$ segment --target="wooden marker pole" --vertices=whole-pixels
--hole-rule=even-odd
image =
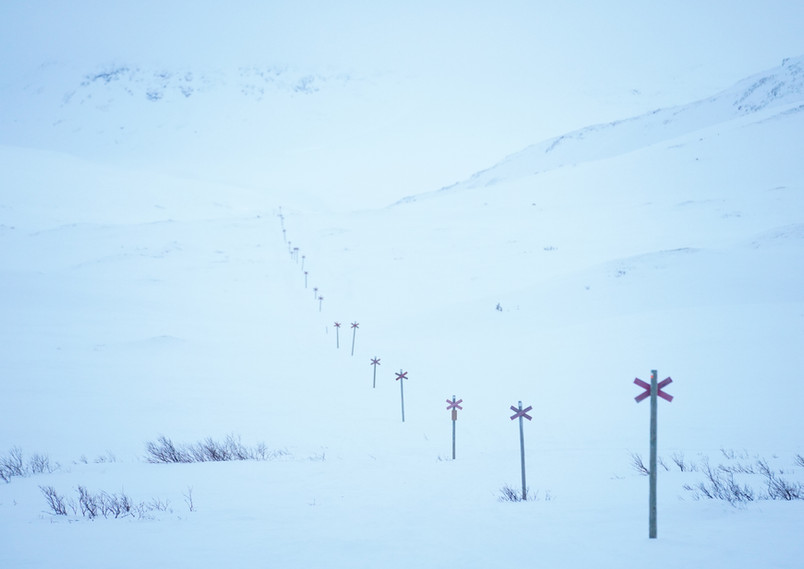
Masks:
[[[518,407],[511,406],[510,409],[516,413],[509,418],[512,420],[519,418],[520,443],[521,465],[522,498],[523,502],[527,500],[526,474],[525,465],[524,433],[523,428],[523,417],[530,421],[533,418],[527,414],[533,407],[529,406],[525,409],[522,408],[522,402],[518,401]]]
[[[376,366],[380,365],[380,358],[371,358],[371,364],[373,367],[373,388],[376,388]]]
[[[359,326],[358,322],[354,322],[350,325],[353,330],[353,336],[351,349],[351,353],[352,357],[354,355],[354,351],[355,341],[356,331]]]
[[[656,539],[657,535],[657,423],[658,397],[662,397],[669,402],[673,400],[672,396],[662,390],[673,381],[669,377],[660,382],[656,382],[658,375],[657,370],[651,370],[651,378],[650,383],[645,382],[638,378],[634,379],[634,383],[643,388],[644,392],[634,398],[638,403],[645,399],[650,397],[650,448],[649,471],[649,539]]]
[[[447,410],[451,410],[452,428],[452,459],[455,460],[456,456],[456,433],[457,411],[461,409],[460,403],[462,403],[462,400],[456,400],[456,396],[454,394],[451,402],[448,398],[446,401],[448,403]]]
[[[407,379],[407,373],[400,369],[400,372],[396,374],[396,380],[400,380],[401,409],[402,422],[405,422],[405,416],[404,393],[404,380]]]

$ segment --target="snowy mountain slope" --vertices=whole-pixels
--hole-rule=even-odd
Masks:
[[[397,345],[428,334],[425,346],[444,346],[442,372],[448,375],[516,378],[563,377],[567,383],[584,383],[584,366],[618,367],[628,358],[665,360],[671,351],[674,365],[689,365],[688,374],[702,380],[694,385],[707,391],[705,376],[730,377],[745,389],[755,391],[754,378],[784,372],[774,365],[786,361],[801,333],[802,304],[801,240],[796,237],[802,210],[801,167],[796,157],[803,125],[801,112],[730,121],[614,158],[587,162],[527,177],[502,178],[497,185],[430,194],[429,199],[409,201],[383,211],[350,216],[337,223],[329,215],[320,221],[291,215],[289,224],[300,224],[306,237],[298,243],[320,265],[344,307],[384,315],[384,334],[398,327],[406,331],[392,334]],[[743,409],[713,407],[708,397],[696,398],[702,415],[733,425],[735,418],[756,414],[755,405],[791,422],[779,432],[795,432],[798,391],[796,396],[780,404],[772,393],[754,395]],[[699,430],[696,439],[731,437],[747,440],[759,434],[751,421],[738,428]],[[561,398],[563,381],[541,385],[555,397]],[[447,340],[455,329],[474,331],[457,342]],[[754,346],[762,344],[769,357],[757,357]],[[778,405],[791,405],[779,416]],[[652,331],[641,330],[653,319]],[[463,374],[449,371],[460,364]],[[785,444],[796,445],[794,435]]]
[[[0,549],[0,565],[119,567],[182,565],[401,567],[493,567],[516,558],[557,567],[621,567],[624,559],[650,557],[656,566],[798,567],[802,502],[757,502],[738,509],[719,501],[696,501],[683,486],[703,480],[701,472],[660,471],[660,540],[646,540],[647,481],[630,467],[630,452],[647,453],[647,408],[634,403],[634,375],[645,379],[651,368],[675,379],[669,390],[677,399],[660,407],[660,453],[671,466],[673,453],[719,465],[731,451],[743,463],[764,457],[799,481],[801,387],[789,375],[801,366],[804,314],[801,232],[804,189],[799,153],[804,116],[793,103],[713,124],[700,114],[678,133],[658,140],[623,134],[622,153],[590,161],[604,144],[591,135],[562,150],[567,165],[534,175],[512,170],[491,187],[478,184],[381,209],[333,214],[294,194],[160,175],[33,149],[0,147],[7,187],[0,205],[0,306],[5,317],[0,346],[7,395],[0,402],[3,447],[48,453],[61,469],[0,485],[0,526],[10,545]],[[229,433],[290,453],[275,461],[157,465],[144,462],[145,443],[163,435],[188,443]],[[149,519],[86,519],[77,513],[62,518],[47,511],[40,484],[74,497],[77,486],[171,502]],[[529,485],[539,500],[523,504],[498,503],[499,488],[519,483],[519,439],[508,408],[519,400],[535,409],[525,429]],[[458,461],[449,461],[451,424],[443,401],[454,394],[465,400],[458,424]],[[406,423],[400,421],[400,386],[394,374],[405,369]],[[381,358],[376,389],[371,387],[371,357]],[[351,322],[357,322],[355,356],[350,356]],[[336,349],[334,321],[342,322]],[[298,246],[305,263],[289,254]]]
[[[709,98],[685,105],[657,110],[638,117],[588,127],[536,144],[510,156],[491,168],[475,173],[469,180],[443,189],[454,190],[470,187],[494,185],[500,181],[539,173],[566,166],[613,157],[745,116],[749,120],[760,120],[756,115],[765,111],[776,114],[782,112],[798,112],[804,109],[804,56],[793,58],[786,58],[781,66],[742,80],[729,89]]]

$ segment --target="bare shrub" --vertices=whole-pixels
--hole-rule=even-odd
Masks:
[[[6,483],[14,476],[20,477],[26,474],[23,458],[22,450],[18,447],[13,447],[6,456],[0,456],[0,475]]]
[[[683,452],[676,452],[671,457],[673,462],[674,462],[681,472],[695,471],[697,469],[694,464],[686,461]]]
[[[692,492],[697,499],[702,498],[723,500],[733,505],[754,501],[756,496],[754,490],[745,484],[741,485],[735,480],[733,471],[712,467],[707,458],[703,460],[702,471],[707,479],[694,486],[685,485],[684,488]]]
[[[642,475],[646,476],[650,476],[650,471],[649,467],[645,465],[642,458],[640,454],[636,453],[631,453],[631,464],[632,468]]]
[[[193,491],[192,487],[188,487],[186,492],[187,493],[183,494],[184,500],[190,512],[196,511],[195,510],[193,495]]]
[[[184,463],[193,462],[192,458],[185,452],[177,448],[170,439],[164,436],[160,436],[156,442],[148,442],[146,448],[148,455],[147,460],[151,463]]]
[[[78,486],[77,490],[79,494],[79,505],[82,516],[92,519],[96,518],[100,510],[100,501],[98,497],[92,494],[83,486]]]
[[[104,491],[93,493],[83,486],[77,486],[78,503],[61,495],[51,486],[39,486],[41,490],[52,515],[67,516],[69,509],[76,515],[92,520],[100,517],[113,519],[129,517],[144,519],[150,518],[153,511],[167,511],[170,503],[166,500],[152,499],[148,502],[134,502],[125,492],[115,493],[109,493]]]
[[[498,501],[503,502],[519,502],[524,501],[521,489],[516,489],[506,484],[500,490],[500,496],[498,497]],[[529,487],[526,490],[526,497],[529,493]]]
[[[50,509],[55,515],[67,516],[67,503],[64,496],[58,494],[53,486],[38,486],[44,495]]]
[[[685,484],[684,488],[692,493],[695,499],[713,499],[726,501],[733,505],[741,504],[758,500],[795,500],[804,499],[804,484],[786,479],[783,470],[774,470],[765,459],[759,459],[753,464],[738,463],[712,467],[706,457],[702,462],[701,472],[705,475],[705,480],[694,485]],[[735,479],[735,475],[743,477],[754,477],[761,476],[764,480],[765,491],[757,491],[746,483],[741,484]],[[724,456],[736,457],[735,453],[722,451]]]
[[[172,440],[164,436],[160,436],[156,442],[148,442],[146,448],[148,455],[145,459],[151,463],[184,463],[234,461],[247,460],[270,460],[289,454],[286,450],[280,450],[270,451],[265,444],[261,443],[254,447],[248,447],[241,442],[239,437],[228,435],[222,442],[209,437],[200,442],[193,444],[174,444]]]
[[[14,447],[4,456],[0,456],[0,479],[9,483],[12,477],[22,477],[45,473],[51,473],[59,468],[58,463],[52,463],[46,454],[33,454],[30,459],[26,462],[22,450],[18,447]]]
[[[28,462],[28,471],[32,474],[42,474],[51,473],[58,469],[60,465],[51,463],[47,454],[33,454]]]
[[[526,488],[526,497],[523,499],[521,488],[516,489],[507,484],[506,483],[499,491],[498,501],[503,502],[540,501],[539,491],[531,492],[530,487]],[[546,501],[551,501],[553,497],[550,491],[546,491],[543,500]]]
[[[791,482],[781,477],[783,471],[775,472],[769,467],[768,462],[763,459],[757,462],[758,471],[766,478],[767,493],[769,498],[775,500],[793,500],[804,499],[804,484],[797,482]]]

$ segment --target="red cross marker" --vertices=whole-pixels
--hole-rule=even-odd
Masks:
[[[451,410],[456,409],[460,410],[464,409],[460,405],[460,403],[464,400],[460,399],[456,401],[448,399],[445,401],[448,403],[447,410]]]
[[[358,328],[359,326],[360,325],[356,322],[354,322],[351,324],[351,328]]]
[[[407,374],[409,372],[403,372],[401,369],[399,373],[394,372],[396,376],[395,380],[408,379]]]
[[[646,391],[635,397],[636,402],[638,403],[651,396],[651,385],[637,377],[634,381],[635,384],[643,388]],[[669,377],[657,384],[657,396],[661,397],[671,403],[674,397],[662,391],[663,388],[672,383],[672,379]]]
[[[373,366],[380,365],[380,358],[372,358],[371,361],[370,365],[375,365]]]
[[[532,420],[532,417],[526,413],[532,410],[532,406],[528,406],[528,407],[524,409],[520,409],[514,406],[509,407],[516,413],[509,418],[512,420],[522,417],[528,420]]]
[[[334,326],[337,328],[340,328],[341,324],[338,322],[334,322]]]

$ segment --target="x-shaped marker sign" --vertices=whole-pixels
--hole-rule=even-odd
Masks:
[[[510,408],[516,413],[509,418],[512,420],[523,417],[527,419],[531,421],[532,417],[526,413],[532,410],[532,406],[528,406],[528,407],[524,409],[520,409],[516,407],[512,406]]]
[[[635,397],[636,402],[638,403],[651,396],[651,385],[637,377],[634,381],[635,384],[645,389],[645,391],[639,395]],[[657,383],[657,396],[661,397],[669,402],[673,401],[673,396],[662,391],[663,388],[672,383],[672,379],[669,377]]]

